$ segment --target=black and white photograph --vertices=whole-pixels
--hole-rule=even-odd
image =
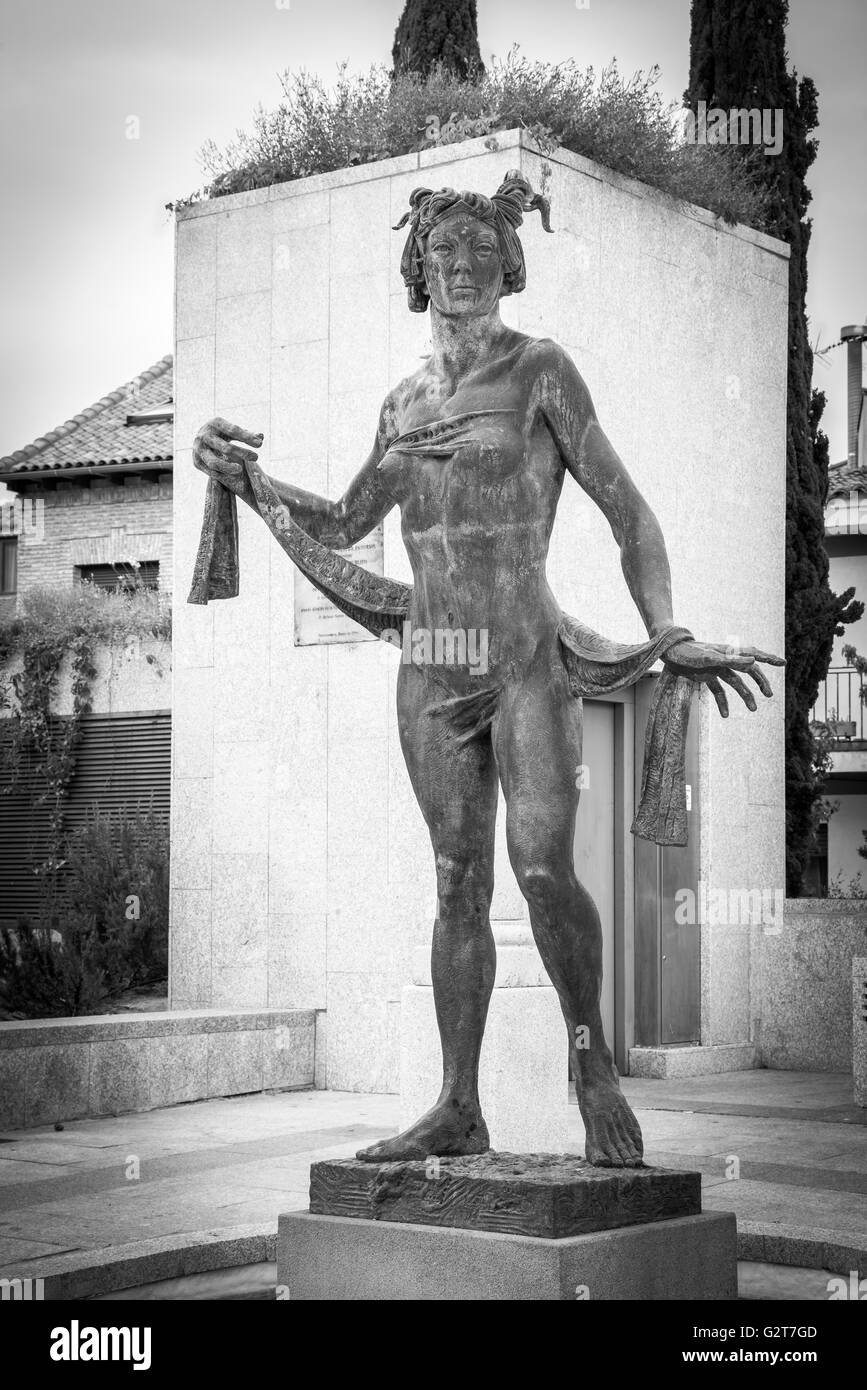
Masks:
[[[857,1356],[855,1323],[820,1304],[867,1301],[867,7],[856,0],[4,0],[0,45],[4,197],[0,567],[0,1318],[35,1375],[191,1374],[271,1364],[306,1326],[298,1302],[572,1302],[603,1374],[713,1364],[811,1365],[827,1376]],[[272,1302],[284,1312],[211,1306]]]

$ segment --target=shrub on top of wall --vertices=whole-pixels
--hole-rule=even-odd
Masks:
[[[679,200],[703,206],[728,221],[763,228],[768,198],[753,174],[760,152],[750,155],[727,146],[685,143],[677,129],[677,104],[665,102],[656,90],[658,67],[624,80],[613,61],[598,75],[569,60],[556,65],[526,60],[514,48],[504,62],[495,62],[478,82],[463,81],[441,66],[425,77],[410,72],[392,76],[385,67],[374,67],[366,74],[350,75],[342,64],[335,87],[329,91],[318,76],[304,72],[282,75],[283,100],[274,111],[257,110],[252,132],[238,132],[236,141],[222,151],[211,141],[202,150],[202,164],[211,181],[204,190],[166,206],[173,210],[205,197],[213,198],[478,137],[496,138],[496,131],[525,128],[543,154],[562,147],[657,188]]]

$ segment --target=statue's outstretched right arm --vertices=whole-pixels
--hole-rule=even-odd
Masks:
[[[281,501],[288,506],[296,523],[314,539],[331,548],[340,549],[350,546],[368,534],[394,505],[394,499],[385,490],[377,466],[397,432],[393,395],[389,395],[383,405],[373,446],[366,460],[340,499],[334,502],[277,479],[269,479]],[[264,438],[218,417],[204,425],[194,441],[193,458],[195,466],[224,485],[256,510],[256,504],[244,468],[245,459],[255,461]]]

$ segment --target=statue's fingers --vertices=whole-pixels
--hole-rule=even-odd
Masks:
[[[212,473],[219,473],[223,471],[226,461],[221,453],[219,453],[210,444],[202,442],[197,452],[199,460],[202,466]]]
[[[264,435],[262,432],[251,432],[245,429],[238,427],[234,427],[232,433],[232,438],[239,440],[255,449],[259,449],[263,443]]]
[[[676,649],[674,654],[675,664],[687,669],[703,670],[721,665],[727,659],[724,648],[710,643],[690,643],[693,649],[682,656],[677,654]]]
[[[255,448],[260,448],[265,436],[261,433],[253,433],[220,417],[215,417],[206,428],[206,440],[214,446],[218,441],[233,441],[238,440]]]
[[[233,458],[233,453],[234,447],[229,440],[223,437],[214,435],[206,435],[203,439],[204,446],[221,459],[228,463],[237,462]]]
[[[719,679],[729,685],[740,695],[744,702],[751,711],[755,712],[757,708],[756,701],[752,693],[739,676],[732,671],[723,671],[722,669],[719,673]]]
[[[695,649],[683,658],[679,658],[679,662],[682,666],[700,670],[714,669],[723,666],[731,666],[743,671],[751,664],[754,658],[748,654],[749,649],[741,649],[717,643],[705,642],[692,644]]]
[[[714,650],[721,658],[720,664],[724,664],[736,670],[747,670],[754,660],[751,648],[736,648],[716,643]]]
[[[205,436],[202,441],[204,447],[208,448],[228,465],[231,473],[235,475],[243,468],[245,461],[249,460],[255,462],[257,458],[256,454],[235,444],[229,440],[221,437]]]
[[[716,677],[712,677],[706,680],[707,685],[715,699],[720,713],[723,718],[727,718],[729,714],[729,710],[727,698],[720,682]]]
[[[755,661],[760,661],[770,665],[785,666],[785,659],[773,654],[767,653],[751,646],[740,648],[726,648],[727,658],[730,665],[737,665],[738,669],[745,669],[744,662],[751,663]]]
[[[229,446],[228,453],[228,457],[242,466],[245,461],[256,462],[259,455],[249,449],[243,448],[234,444]]]
[[[204,427],[197,437],[196,443],[197,447],[205,447],[225,457],[228,446],[228,437],[219,432],[211,424]]]
[[[199,456],[206,468],[216,477],[237,477],[241,470],[241,465],[207,445],[202,445],[199,451]]]
[[[770,699],[773,695],[773,691],[767,679],[758,666],[754,665],[746,669],[745,674],[751,678],[758,686],[764,695]]]

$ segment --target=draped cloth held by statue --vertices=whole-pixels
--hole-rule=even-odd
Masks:
[[[375,636],[401,628],[409,615],[413,586],[374,575],[316,541],[298,526],[259,466],[248,459],[244,466],[256,507],[274,537],[309,581],[342,611]],[[685,749],[691,700],[697,682],[664,668],[656,683],[646,730],[640,801],[631,833],[661,845],[687,844]],[[670,627],[644,643],[632,645],[609,640],[573,617],[563,614],[557,633],[572,695],[596,699],[636,683],[672,647],[693,635],[682,627]],[[188,602],[198,604],[239,595],[237,497],[213,476],[208,483],[202,532]],[[410,437],[395,442],[392,449],[413,447]],[[425,448],[430,453],[431,439],[425,438]],[[437,423],[454,428],[451,421]]]

